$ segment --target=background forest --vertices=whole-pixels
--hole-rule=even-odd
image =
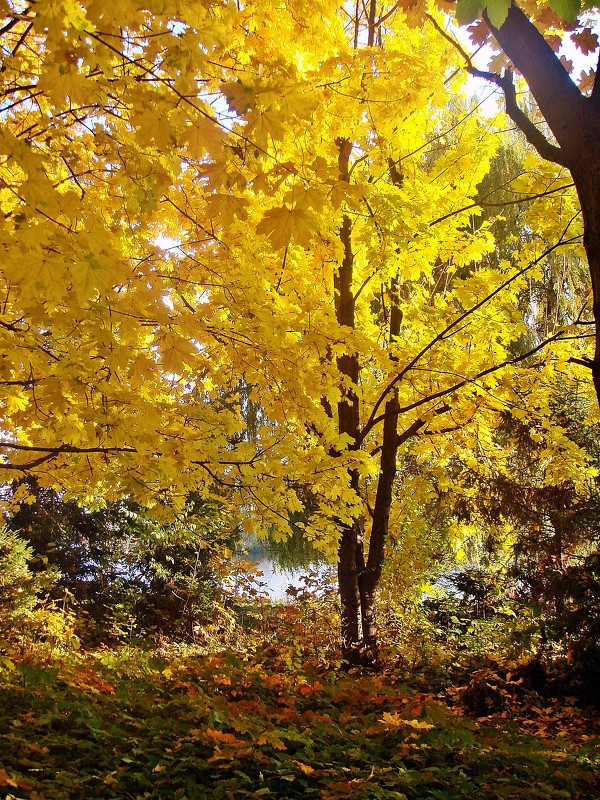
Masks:
[[[509,0],[348,4],[329,2],[127,2],[117,7],[89,0],[6,0],[1,13],[0,244],[0,505],[0,796],[14,799],[255,797],[518,798],[600,797],[597,774],[600,647],[600,437],[600,92],[596,80],[598,10],[568,0],[519,6]],[[306,572],[283,601],[272,600],[247,554],[249,542],[261,543],[275,563]]]

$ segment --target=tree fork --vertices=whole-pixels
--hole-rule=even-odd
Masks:
[[[365,568],[359,577],[359,584],[361,600],[362,628],[365,654],[372,664],[377,664],[379,660],[378,634],[375,610],[375,595],[382,573],[385,556],[385,548],[389,527],[389,521],[393,495],[393,486],[396,474],[396,463],[399,441],[397,432],[398,418],[400,410],[397,390],[395,387],[385,407],[379,477],[373,511],[368,556]],[[399,305],[398,290],[398,279],[396,275],[391,281],[390,292],[389,342],[392,346],[399,335],[402,315]],[[395,355],[391,360],[396,361]]]

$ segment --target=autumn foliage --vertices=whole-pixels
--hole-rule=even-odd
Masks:
[[[600,393],[600,336],[593,357],[586,348],[587,331],[598,324],[598,163],[596,130],[598,95],[590,74],[577,85],[552,50],[581,10],[569,1],[527,15],[508,1],[456,4],[458,23],[472,22],[472,40],[482,45],[492,35],[527,81],[556,145],[519,103],[511,70],[499,69],[503,55],[482,71],[449,28],[448,9],[420,2],[350,9],[324,0],[307,3],[152,3],[117,6],[71,0],[42,0],[33,4],[5,2],[0,36],[4,56],[0,175],[2,316],[0,332],[1,465],[12,509],[35,501],[32,485],[93,510],[120,500],[149,509],[159,523],[182,517],[192,496],[246,531],[281,539],[300,532],[338,566],[343,655],[349,663],[376,665],[380,657],[376,605],[390,541],[401,539],[416,521],[454,514],[473,479],[509,476],[518,460],[518,441],[505,431],[529,424],[544,464],[543,483],[585,494],[596,475],[592,458],[554,415],[554,396],[563,384],[585,397],[580,378],[589,369]],[[480,189],[500,146],[503,119],[480,113],[465,80],[471,73],[502,89],[508,114],[532,146],[505,182],[515,199],[487,200]],[[574,263],[586,255],[592,282],[576,285],[563,274],[554,316],[546,312],[543,334],[532,289],[560,256]],[[501,258],[502,213],[515,202],[527,207]],[[572,39],[582,52],[595,53],[598,41],[584,14]],[[595,422],[590,404],[583,426]],[[555,102],[559,87],[567,113]]]

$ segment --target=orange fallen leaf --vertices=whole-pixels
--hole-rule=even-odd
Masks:
[[[296,764],[301,770],[304,774],[308,775],[312,775],[315,771],[312,767],[297,760],[292,760],[292,763]]]

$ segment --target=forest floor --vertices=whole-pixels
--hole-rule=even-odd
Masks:
[[[487,668],[475,674],[468,688],[429,693],[395,669],[373,674],[347,674],[336,665],[312,664],[298,652],[275,653],[266,648],[254,655],[181,651],[169,655],[127,648],[119,650],[106,649],[48,659],[0,657],[0,797],[34,800],[158,799],[173,800],[284,798],[420,800],[425,798],[483,800],[600,799],[600,720],[593,709],[581,710],[569,698],[549,699],[526,687],[524,677]]]

